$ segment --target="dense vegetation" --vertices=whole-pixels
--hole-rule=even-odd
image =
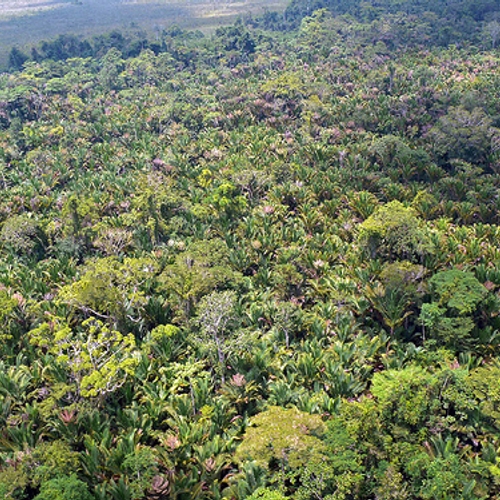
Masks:
[[[437,13],[415,16],[413,4],[400,1],[401,11],[364,18],[346,6],[347,17],[327,1],[325,7],[303,18],[297,31],[279,32],[272,14],[220,29],[209,39],[175,29],[156,46],[124,54],[115,46],[80,57],[45,57],[23,63],[22,71],[0,74],[0,354],[0,498],[21,500],[297,499],[360,500],[376,499],[475,500],[500,497],[500,314],[500,53],[496,50],[494,1],[474,17],[468,12],[482,3],[460,5],[470,24],[459,45],[447,46],[426,21]]]

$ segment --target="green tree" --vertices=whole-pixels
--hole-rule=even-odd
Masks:
[[[238,462],[242,463],[248,460],[254,460],[259,465],[269,470],[279,470],[284,475],[290,471],[298,472],[299,469],[304,468],[313,461],[321,461],[324,457],[325,447],[320,438],[325,429],[324,425],[320,417],[316,415],[311,415],[300,411],[295,408],[285,409],[278,407],[272,407],[252,418],[241,443],[236,452],[235,458]]]
[[[143,499],[147,491],[151,487],[154,478],[158,476],[159,469],[157,456],[155,454],[153,449],[149,447],[142,447],[129,454],[125,457],[122,465],[122,469],[127,475],[129,488],[132,493],[133,500],[139,500]]]
[[[390,370],[375,374],[373,378],[371,392],[377,398],[377,402],[382,418],[392,425],[406,425],[411,428],[420,429],[429,417],[435,403],[432,396],[439,379],[422,368],[413,366],[402,370]]]
[[[29,257],[33,257],[38,259],[43,257],[47,243],[46,237],[40,226],[35,219],[27,215],[16,215],[8,219],[3,225],[0,234],[0,240],[5,248],[20,256]]]
[[[485,112],[482,108],[477,107],[470,111],[460,106],[450,108],[447,114],[441,117],[435,127],[429,132],[430,136],[434,143],[434,149],[439,156],[447,160],[458,159],[474,163],[486,163],[491,152],[492,141],[495,131],[492,125],[492,120]]]
[[[249,496],[247,496],[245,500],[286,500],[285,496],[277,490],[266,488],[260,487]]]
[[[51,480],[41,485],[40,493],[35,498],[35,500],[94,500],[94,498],[89,491],[87,485],[76,477],[76,475],[72,475],[68,476],[62,476]]]
[[[435,300],[433,302],[422,304],[420,319],[424,328],[428,328],[431,336],[441,344],[458,347],[471,344],[470,334],[475,328],[474,314],[480,303],[488,296],[488,291],[477,279],[472,273],[455,269],[438,272],[429,280],[431,292]]]
[[[87,264],[81,277],[73,283],[62,287],[58,296],[58,301],[72,306],[80,310],[87,316],[95,316],[108,321],[120,327],[125,327],[129,324],[141,326],[144,320],[144,309],[148,301],[147,294],[156,275],[156,266],[153,260],[146,258],[124,258],[123,261],[115,257],[106,257],[94,261]]]
[[[4,484],[5,499],[18,498],[25,498],[23,494],[30,490],[36,490],[53,480],[73,473],[79,467],[78,453],[70,449],[69,445],[60,439],[50,442],[42,442],[31,448],[15,453],[0,470],[0,493]]]
[[[500,23],[498,20],[494,20],[489,22],[484,26],[484,34],[490,39],[493,50],[494,49],[500,36]]]
[[[497,363],[482,366],[477,368],[472,371],[467,379],[466,384],[470,387],[479,403],[479,407],[483,415],[498,429],[500,428],[500,388],[498,382],[500,374],[500,368]]]
[[[398,259],[412,261],[420,261],[423,256],[432,252],[430,233],[423,220],[418,217],[416,211],[411,207],[405,207],[400,201],[393,201],[379,208],[360,225],[359,240],[371,257],[379,257],[392,261]]]
[[[174,264],[167,265],[159,278],[163,288],[169,294],[174,306],[178,306],[178,313],[181,318],[189,318],[193,307],[202,296],[220,287],[226,287],[237,282],[239,278],[239,274],[231,270],[227,245],[221,240],[213,240],[195,242],[176,256]]]
[[[124,62],[122,58],[122,53],[117,48],[113,47],[108,50],[108,51],[103,57],[101,63],[101,68],[99,72],[98,79],[103,88],[108,89],[120,89],[123,84],[123,80],[121,73],[124,67]]]
[[[21,297],[17,297],[15,296],[7,290],[0,288],[0,324],[4,325],[0,335],[0,345],[7,344],[10,339],[12,339],[12,330],[15,323],[16,313],[15,315],[16,310],[20,304]]]
[[[448,500],[452,498],[457,498],[463,500],[478,500],[481,498],[474,494],[475,480],[471,479],[471,475],[466,464],[455,454],[449,452],[441,457],[437,457],[427,466],[425,471],[426,477],[419,492],[422,499],[427,500]]]
[[[124,335],[116,330],[112,330],[100,320],[91,317],[83,322],[81,330],[73,330],[63,322],[55,320],[50,325],[45,323],[30,332],[30,343],[48,350],[55,358],[56,362],[66,370],[70,382],[76,383],[78,394],[87,398],[97,398],[101,405],[105,397],[119,389],[134,372],[139,363],[140,354],[136,347],[135,339],[132,334]]]
[[[17,47],[13,47],[9,54],[8,61],[8,65],[10,69],[17,70],[22,70],[24,63],[30,58]]]

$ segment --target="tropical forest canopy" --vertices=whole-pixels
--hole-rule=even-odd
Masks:
[[[10,72],[0,74],[0,498],[19,500],[285,500],[480,500],[500,497],[500,96],[499,7],[496,1],[293,2],[284,13],[245,17],[209,36],[172,27],[153,39],[118,32],[85,39],[71,34],[41,43],[30,54],[13,47]]]

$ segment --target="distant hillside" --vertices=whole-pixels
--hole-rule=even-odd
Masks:
[[[10,48],[15,45],[22,47],[34,44],[61,34],[80,34],[86,37],[116,29],[136,27],[150,31],[161,29],[176,24],[184,28],[197,29],[204,31],[211,31],[222,24],[228,24],[241,15],[249,13],[258,14],[270,10],[283,10],[287,4],[288,0],[227,0],[222,2],[214,0],[165,0],[161,1],[139,0],[43,0],[9,0],[0,6],[0,67],[5,65]]]

